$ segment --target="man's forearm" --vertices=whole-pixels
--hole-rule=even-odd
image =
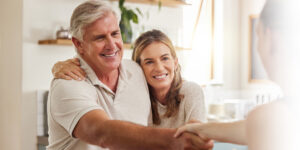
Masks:
[[[101,137],[101,146],[106,147],[111,149],[134,150],[154,150],[152,149],[159,150],[168,150],[175,140],[173,137],[175,130],[173,129],[159,129],[148,127],[142,126],[127,122],[123,121],[113,120],[108,120],[102,123],[102,127],[103,127],[99,133],[103,134],[98,136]]]
[[[180,138],[174,138],[174,135],[177,129],[163,129],[147,127],[124,121],[116,120],[110,120],[106,115],[104,111],[99,110],[95,110],[89,112],[82,117],[77,124],[73,132],[73,136],[78,138],[88,143],[100,146],[106,148],[121,150],[172,150],[195,149],[207,149],[212,147],[214,143],[209,143],[209,141],[202,140],[202,139],[195,135],[190,133],[184,133]]]

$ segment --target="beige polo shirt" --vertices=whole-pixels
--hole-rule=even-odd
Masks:
[[[138,64],[130,60],[123,60],[120,66],[120,72],[116,94],[112,91],[98,79],[95,73],[87,64],[84,60],[80,58],[81,67],[86,71],[87,77],[85,81],[66,80],[60,79],[54,79],[52,82],[48,100],[48,115],[49,137],[49,145],[46,149],[53,150],[66,150],[70,149],[75,150],[101,150],[101,147],[94,146],[78,139],[72,137],[72,133],[80,118],[86,113],[92,110],[101,109],[99,110],[104,110],[111,119],[128,121],[146,126],[148,122],[148,118],[150,114],[151,107],[150,102],[147,84],[142,71]]]

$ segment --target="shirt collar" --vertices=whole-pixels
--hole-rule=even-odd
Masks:
[[[101,87],[99,88],[103,88],[112,94],[116,94],[102,82],[99,80],[96,74],[92,68],[87,64],[85,60],[78,55],[76,57],[80,60],[81,68],[86,72],[87,78],[92,84]],[[126,70],[125,64],[121,63],[119,69],[119,74],[120,72],[118,79],[117,92],[118,92],[124,89],[126,85],[132,76],[132,74]]]

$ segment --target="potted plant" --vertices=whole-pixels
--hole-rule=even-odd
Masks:
[[[119,8],[121,12],[121,18],[119,26],[120,26],[122,38],[125,43],[131,43],[133,31],[132,32],[131,21],[136,24],[140,23],[139,22],[139,19],[137,13],[139,13],[142,17],[143,15],[139,8],[131,9],[127,8],[124,6],[125,0],[119,0]],[[160,0],[158,4],[159,6],[159,10],[161,6],[161,1]]]
[[[136,24],[139,22],[137,13],[132,9],[126,8],[124,5],[125,0],[119,0],[119,6],[121,13],[121,18],[120,23],[119,25],[121,30],[122,38],[125,43],[131,43],[132,37],[132,32],[131,21]],[[140,14],[142,15],[141,11],[137,8],[135,10]]]

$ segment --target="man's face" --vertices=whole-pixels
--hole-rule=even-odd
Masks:
[[[107,13],[107,14],[86,27],[84,33],[83,38],[83,42],[80,42],[79,46],[76,46],[81,56],[91,67],[96,73],[106,73],[117,70],[120,65],[123,53],[123,43],[120,30],[116,16],[112,13]]]

